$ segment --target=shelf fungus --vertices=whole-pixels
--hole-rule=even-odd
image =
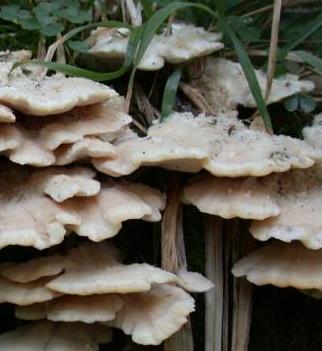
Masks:
[[[55,164],[60,165],[68,164],[80,159],[85,159],[99,157],[115,157],[116,149],[110,142],[117,138],[128,126],[132,120],[130,116],[122,112],[118,102],[119,98],[113,98],[104,103],[90,105],[76,108],[62,114],[43,117],[20,115],[16,122],[10,125],[6,124],[0,125],[0,152],[8,157],[13,162],[24,165],[26,164],[41,167]]]
[[[48,282],[46,278],[31,282],[25,283],[19,283],[11,281],[3,277],[0,277],[0,303],[10,303],[23,306],[32,304],[51,300],[56,297],[62,295],[46,287],[45,284]]]
[[[223,44],[220,41],[222,34],[206,31],[202,28],[182,23],[172,23],[170,30],[166,30],[161,34],[154,35],[143,57],[138,65],[138,69],[149,71],[161,69],[165,63],[178,64],[192,59],[210,54],[223,48]],[[97,28],[88,39],[90,46],[88,53],[98,58],[103,64],[109,61],[123,60],[127,51],[129,32],[126,28],[115,29]]]
[[[322,208],[321,165],[317,165],[307,170],[294,170],[283,175],[271,175],[264,180],[264,186],[272,192],[280,209],[280,215],[260,221],[253,221],[249,231],[256,239],[264,241],[273,238],[288,242],[295,240],[299,240],[306,246],[311,249],[318,249],[322,248],[322,223],[321,214]]]
[[[112,336],[110,328],[97,324],[92,325],[79,323],[54,323],[47,321],[42,321],[18,327],[16,330],[7,332],[0,335],[0,349],[3,351],[42,351],[46,350],[55,351],[99,351],[99,344],[106,344],[112,340]]]
[[[187,322],[187,318],[190,313],[194,311],[194,299],[182,289],[177,287],[165,284],[153,286],[150,291],[133,294],[129,294],[122,296],[123,306],[117,314],[115,319],[107,324],[107,325],[119,328],[123,330],[126,335],[131,335],[134,342],[145,345],[158,345],[177,331]]]
[[[44,170],[33,170],[16,166],[10,166],[1,168],[0,175],[1,180],[0,239],[0,247],[11,245],[32,246],[38,249],[44,249],[62,242],[66,234],[73,231],[81,236],[85,236],[94,241],[100,241],[116,235],[122,227],[122,222],[131,219],[143,219],[149,221],[158,221],[161,217],[160,211],[164,206],[165,200],[163,195],[157,190],[141,184],[133,184],[125,182],[116,183],[109,181],[102,184],[93,179],[95,173],[88,169],[79,167],[67,169],[61,168],[51,168]]]
[[[212,113],[227,113],[237,110],[238,104],[250,108],[256,108],[256,104],[249,87],[247,80],[239,63],[224,59],[218,58],[208,58],[204,67],[203,74],[198,78],[192,79],[192,86],[200,92],[209,106],[211,107]],[[307,80],[301,80],[295,75],[287,74],[273,80],[271,91],[266,103],[271,104],[293,95],[300,93],[305,93],[314,90],[314,82]],[[258,81],[263,94],[265,95],[267,81],[267,77],[265,72],[261,70],[255,70]]]
[[[311,145],[317,148],[322,149],[322,142],[321,138],[322,126],[322,113],[315,116],[312,125],[304,128],[302,132],[304,137],[304,140],[310,144]]]
[[[237,217],[247,219],[254,219],[261,220],[279,215],[280,210],[274,198],[262,182],[260,178],[238,178],[234,179],[214,177],[210,175],[206,174],[194,178],[185,186],[182,195],[182,201],[186,204],[193,204],[202,212],[213,215],[217,215],[223,218],[229,219]]]
[[[123,264],[118,250],[110,243],[105,242],[98,244],[85,244],[70,250],[64,255],[47,256],[20,263],[11,263],[3,266],[0,273],[1,277],[10,284],[28,288],[34,284],[52,293],[51,299],[33,299],[29,296],[29,300],[19,304],[15,301],[9,301],[17,305],[15,312],[16,318],[32,321],[47,319],[51,321],[72,323],[81,322],[89,324],[102,323],[109,327],[118,328],[131,335],[134,342],[145,345],[158,345],[182,327],[186,323],[188,316],[195,308],[194,300],[183,288],[197,292],[209,291],[213,286],[207,279],[196,273],[186,272],[181,272],[177,275],[147,264]]]
[[[216,117],[209,117],[202,115],[195,117],[190,113],[174,113],[162,123],[157,123],[149,128],[147,136],[143,138],[135,136],[113,143],[117,150],[115,159],[104,158],[94,159],[92,162],[99,171],[114,176],[128,175],[141,166],[158,166],[173,170],[178,170],[188,172],[199,172],[202,168],[217,176],[224,177],[264,176],[274,172],[284,172],[292,168],[309,168],[317,161],[322,159],[322,151],[314,148],[301,140],[281,135],[271,135],[266,132],[249,128],[233,115],[220,115]]]
[[[121,310],[123,303],[122,297],[115,294],[104,294],[100,295],[79,296],[71,295],[66,295],[45,303],[41,303],[24,306],[16,306],[15,315],[18,319],[27,320],[39,320],[46,319],[57,322],[82,322],[86,323],[107,322],[115,319],[117,312]]]
[[[76,107],[89,105],[101,102],[118,95],[115,91],[107,86],[99,83],[94,82],[88,79],[71,77],[67,78],[61,75],[50,76],[39,78],[32,77],[25,75],[19,75],[0,83],[0,102],[5,105],[13,109],[28,115],[43,116],[58,114],[68,111]]]
[[[233,274],[238,277],[244,276],[251,282],[257,285],[262,285],[271,284],[280,287],[293,287],[297,289],[304,290],[316,289],[322,292],[322,274],[321,270],[322,260],[322,250],[311,250],[306,248],[300,243],[291,243],[275,242],[258,249],[243,258],[235,264],[232,270]]]

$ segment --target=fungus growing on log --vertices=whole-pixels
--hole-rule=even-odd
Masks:
[[[242,259],[235,264],[232,271],[235,276],[240,277],[245,276],[251,282],[257,285],[262,285],[271,284],[280,287],[293,287],[299,289],[316,289],[322,291],[322,274],[321,270],[322,260],[322,250],[311,250],[306,248],[300,243],[285,243],[276,241],[272,244],[259,248]]]
[[[219,33],[206,32],[203,28],[181,23],[172,23],[169,33],[157,34],[154,35],[146,51],[138,65],[138,69],[148,71],[152,71],[160,69],[167,63],[178,64],[192,59],[198,57],[204,56],[223,48],[223,44],[220,42],[221,34]],[[114,29],[104,28],[97,28],[87,40],[90,45],[89,54],[93,55],[102,61],[103,64],[109,61],[122,60],[125,56],[127,51],[129,31],[125,28]]]
[[[160,220],[160,211],[164,206],[164,198],[158,190],[142,185],[123,182],[119,183],[107,182],[101,186],[99,182],[92,179],[95,173],[83,168],[68,169],[58,168],[51,168],[44,170],[32,170],[14,166],[6,166],[0,172],[2,200],[0,227],[0,247],[11,245],[32,246],[39,249],[44,249],[60,243],[68,232],[73,231],[82,236],[86,236],[95,241],[99,241],[116,235],[122,227],[122,222],[131,219],[144,219],[151,222]]]
[[[320,214],[322,210],[321,166],[319,164],[312,168],[307,170],[294,170],[282,176],[274,175],[267,177],[264,181],[264,186],[271,191],[280,209],[280,215],[260,221],[253,221],[249,231],[256,239],[264,241],[273,238],[288,242],[295,240],[299,240],[306,246],[311,249],[318,249],[322,248],[322,222]]]
[[[214,177],[210,175],[202,175],[194,178],[187,184],[183,190],[182,197],[182,201],[186,204],[193,204],[202,212],[228,219],[237,217],[247,219],[253,219],[262,220],[269,217],[277,216],[280,212],[279,207],[270,192],[261,181],[261,178],[238,178],[234,179]]]
[[[244,74],[240,63],[220,58],[208,58],[204,68],[203,74],[199,77],[192,80],[192,86],[197,89],[211,108],[213,113],[217,114],[222,113],[229,113],[237,110],[238,105],[252,108],[256,108],[256,103],[253,97],[246,78]],[[271,104],[293,95],[300,93],[306,93],[314,90],[314,83],[309,80],[299,80],[299,76],[289,74],[273,79],[270,94],[265,104]],[[267,76],[265,72],[261,70],[254,70],[263,94],[265,93],[267,82]]]
[[[110,143],[125,130],[132,119],[120,109],[118,98],[113,98],[104,103],[94,104],[88,106],[78,107],[61,114],[44,117],[40,119],[36,116],[32,116],[20,115],[16,123],[0,125],[0,152],[8,157],[13,162],[24,165],[31,165],[41,167],[55,164],[64,165],[80,159],[85,159],[94,157],[116,157],[116,152],[115,147]]]
[[[263,131],[250,129],[234,116],[222,115],[215,117],[209,117],[202,115],[195,117],[190,113],[174,113],[162,123],[157,123],[149,128],[146,137],[140,138],[135,136],[115,143],[116,155],[114,159],[104,158],[92,160],[94,165],[101,172],[114,176],[128,175],[141,166],[158,166],[173,170],[178,170],[188,172],[199,172],[202,168],[214,175],[223,177],[264,176],[274,172],[284,172],[292,168],[309,168],[317,161],[322,159],[322,152],[301,140],[282,135],[271,135]]]

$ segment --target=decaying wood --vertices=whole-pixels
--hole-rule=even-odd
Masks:
[[[205,231],[205,243],[206,265],[206,276],[215,284],[215,288],[206,293],[205,320],[205,351],[222,351],[223,306],[224,293],[223,258],[223,237],[222,233],[223,229],[223,222],[221,218],[213,216],[207,216]]]
[[[180,200],[180,195],[181,189],[178,176],[174,174],[170,174],[168,181],[167,196],[167,204],[163,216],[161,228],[161,247],[162,251],[161,256],[161,263],[163,269],[176,273],[182,269],[187,269],[187,265],[182,222],[182,206]],[[193,339],[190,321],[188,321],[184,327],[170,338],[164,342],[163,351],[193,351]]]

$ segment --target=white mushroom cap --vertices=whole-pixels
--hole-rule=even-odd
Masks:
[[[193,81],[193,85],[201,92],[207,102],[211,107],[214,113],[225,113],[236,110],[238,105],[255,108],[256,104],[251,92],[246,78],[240,64],[232,61],[220,58],[208,58],[203,74],[200,78]],[[314,90],[314,82],[307,80],[299,80],[298,76],[287,74],[273,80],[271,91],[267,100],[267,104],[275,103],[285,98],[295,94],[308,92]],[[265,94],[267,79],[266,73],[260,70],[254,70],[263,94]]]
[[[322,219],[320,214],[322,213],[322,198],[321,173],[317,165],[316,167],[306,170],[294,170],[282,176],[275,175],[268,177],[264,180],[266,188],[271,190],[280,209],[280,216],[269,218],[262,221],[254,221],[249,229],[251,233],[257,240],[267,240],[271,238],[275,238],[286,242],[290,242],[294,240],[300,240],[306,246],[311,249],[317,249],[322,248]]]
[[[219,42],[221,35],[220,33],[213,33],[205,31],[203,28],[181,23],[173,23],[171,27],[171,33],[168,35],[154,35],[143,57],[138,66],[139,69],[150,71],[161,69],[166,62],[175,64],[187,61],[196,57],[204,56],[223,48],[223,44]],[[99,28],[89,39],[89,42],[92,46],[88,52],[101,59],[117,59],[125,57],[127,49],[129,32],[124,28],[112,31],[108,29]]]
[[[28,305],[33,304],[38,302],[42,302],[51,300],[56,297],[61,295],[61,294],[51,290],[44,285],[49,281],[47,279],[43,279],[32,282],[26,283],[19,283],[11,281],[5,278],[0,276],[0,303],[12,303],[18,305]]]
[[[44,184],[44,192],[57,202],[62,202],[67,199],[77,196],[78,197],[84,197],[93,196],[98,194],[100,190],[100,183],[92,178],[94,178],[96,174],[91,170],[86,168],[76,167],[75,168],[68,170],[67,173],[58,174],[56,175],[54,174],[48,177]],[[59,169],[56,169],[56,172],[59,172]]]
[[[131,219],[141,219],[149,221],[158,221],[161,217],[160,211],[165,207],[165,198],[158,190],[139,184],[131,184],[124,182],[118,183],[108,182],[101,188],[99,182],[92,179],[94,173],[83,168],[69,169],[61,169],[51,168],[46,170],[33,172],[19,167],[0,170],[0,190],[2,194],[0,213],[1,217],[0,224],[0,247],[12,245],[32,246],[39,249],[44,249],[62,242],[68,232],[73,231],[82,236],[88,237],[94,241],[100,241],[116,235],[122,227],[122,222]]]
[[[131,121],[131,117],[117,109],[113,104],[114,98],[110,103],[98,104],[76,108],[63,114],[56,116],[52,116],[45,119],[39,120],[39,117],[21,116],[15,124],[7,125],[0,125],[0,152],[8,156],[11,161],[21,164],[27,164],[35,166],[46,166],[54,164],[67,164],[79,159],[90,157],[115,157],[115,147],[108,142],[117,137],[128,125]]]
[[[254,178],[240,178],[234,179],[214,177],[210,175],[196,176],[183,190],[182,201],[187,204],[193,204],[202,212],[222,217],[227,219],[237,217],[248,219],[254,219],[261,220],[269,217],[276,216],[281,212],[275,200],[271,195],[270,191],[261,183],[260,179]]]
[[[245,276],[251,282],[257,285],[271,284],[280,287],[293,287],[299,289],[315,289],[322,290],[322,273],[321,269],[322,263],[322,250],[309,250],[299,243],[292,243],[288,244],[280,242],[273,242],[275,243],[260,248],[243,258],[235,264],[232,270],[233,274],[238,277]]]
[[[66,226],[80,224],[81,219],[74,211],[64,208],[63,204],[60,205],[52,199],[59,201],[75,196],[79,196],[83,197],[95,195],[100,189],[100,184],[92,178],[94,173],[82,168],[77,168],[73,170],[61,169],[50,169],[42,171],[33,171],[19,167],[15,167],[3,165],[0,173],[1,207],[0,211],[1,215],[0,226],[0,247],[11,245],[33,246],[39,249],[43,249],[59,243],[62,241],[66,233]]]
[[[64,208],[76,213],[80,217],[80,222],[70,226],[78,235],[88,237],[93,241],[100,241],[115,236],[120,230],[124,221],[132,219],[141,219],[154,222],[161,219],[160,211],[164,209],[165,203],[165,197],[158,190],[142,184],[133,184],[125,182],[118,183],[108,182],[102,186],[101,190],[98,195],[79,201],[69,200],[64,203]]]
[[[102,325],[89,325],[78,323],[54,323],[45,321],[31,324],[24,326],[12,331],[0,335],[0,349],[3,351],[85,351],[99,351],[99,345],[111,341],[112,336],[110,330]]]
[[[117,99],[112,99],[104,103],[94,104],[77,108],[60,115],[52,116],[48,122],[40,132],[43,143],[48,149],[53,150],[57,149],[61,144],[70,144],[82,140],[84,136],[101,136],[110,141],[114,140],[121,130],[122,130],[131,123],[132,119],[128,114],[122,112],[117,105]],[[29,116],[24,116],[27,121]]]
[[[201,115],[195,117],[190,113],[174,113],[163,123],[158,123],[149,128],[147,137],[143,138],[135,137],[121,141],[115,145],[117,149],[117,155],[115,159],[102,158],[93,161],[94,166],[104,173],[115,176],[125,175],[131,173],[141,165],[158,166],[174,170],[198,172],[202,167],[214,175],[224,177],[262,176],[275,172],[284,172],[292,168],[307,168],[312,166],[316,160],[322,160],[322,151],[314,149],[305,142],[301,140],[281,135],[270,135],[262,131],[249,129],[240,121],[235,116],[221,115],[217,117],[208,117]]]
[[[13,77],[6,82],[0,83],[0,102],[14,109],[29,115],[45,116],[62,113],[70,110],[75,107],[89,105],[101,102],[118,95],[115,91],[105,85],[82,78],[67,78],[61,75],[56,75],[36,80],[26,76]]]
[[[177,287],[168,285],[155,285],[150,291],[136,294],[130,294],[122,296],[123,306],[117,314],[116,319],[107,324],[111,326],[122,329],[126,335],[131,335],[134,342],[145,345],[158,345],[177,331],[187,322],[187,318],[190,313],[194,311],[194,301],[192,297],[181,289]]]
[[[322,142],[321,138],[322,128],[322,113],[315,116],[314,119],[312,126],[306,127],[304,128],[302,132],[305,140],[306,141],[311,145],[319,149],[322,149]]]
[[[136,264],[125,265],[119,262],[119,253],[113,246],[104,242],[99,244],[87,244],[75,249],[70,250],[66,256],[50,256],[46,258],[40,258],[28,262],[7,267],[2,269],[2,274],[12,281],[29,282],[46,276],[48,280],[47,287],[55,291],[62,292],[73,295],[90,295],[112,293],[119,293],[124,294],[132,292],[138,292],[150,290],[153,284],[174,283],[180,283],[180,279],[175,275],[153,266],[146,264]],[[35,269],[33,274],[29,272],[31,268]]]
[[[209,280],[206,278],[201,274],[197,272],[192,272],[184,270],[180,270],[177,274],[180,280],[178,284],[181,287],[185,290],[189,292],[196,293],[201,293],[206,292],[214,288],[214,284]]]
[[[15,122],[16,118],[12,110],[8,107],[4,105],[0,104],[0,123],[11,123]]]
[[[126,265],[115,262],[106,263],[94,258],[80,256],[80,258],[66,267],[64,273],[50,281],[46,286],[55,291],[67,294],[84,295],[115,293],[125,294],[129,293],[147,291],[151,289],[153,284],[160,284],[173,282],[177,282],[178,278],[173,274],[156,267],[145,264],[134,264]],[[95,255],[95,248],[91,254]]]
[[[73,262],[79,262],[82,258],[88,262],[95,259],[108,265],[112,262],[116,262],[120,261],[120,254],[118,250],[109,243],[104,242],[100,244],[88,244],[69,250],[67,254],[63,256],[61,255],[46,256],[34,259],[21,263],[11,263],[6,266],[0,267],[0,274],[13,282],[26,283],[36,281],[45,277],[52,278],[63,272],[66,266],[70,265],[73,266]]]
[[[63,296],[47,303],[43,303],[26,306],[18,306],[15,310],[15,316],[20,319],[29,320],[47,319],[52,321],[69,322],[82,322],[86,323],[105,322],[111,321],[115,318],[116,314],[122,307],[123,303],[121,298],[114,294],[104,294],[102,295],[79,296],[69,295]]]

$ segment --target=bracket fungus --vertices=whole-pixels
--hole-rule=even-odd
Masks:
[[[47,282],[46,278],[31,282],[25,283],[19,283],[11,281],[5,278],[0,276],[0,303],[10,303],[18,305],[30,305],[35,303],[47,301],[51,300],[56,297],[62,295],[46,287],[45,285]]]
[[[104,103],[96,104],[75,108],[62,114],[49,116],[40,120],[38,116],[32,116],[20,115],[16,123],[0,125],[0,152],[8,157],[13,162],[24,165],[26,164],[41,167],[56,164],[63,165],[79,159],[84,159],[94,157],[115,157],[115,148],[110,142],[126,129],[128,125],[131,121],[131,117],[122,111],[117,98],[113,98]]]
[[[42,322],[33,323],[25,326],[21,326],[17,329],[0,335],[0,349],[3,351],[61,351],[99,351],[99,344],[105,344],[111,341],[112,337],[110,329],[101,325],[90,325],[79,323],[55,323],[47,321],[40,321]]]
[[[197,57],[205,56],[223,48],[223,44],[220,42],[221,34],[206,31],[202,28],[182,23],[172,23],[169,33],[165,31],[161,34],[154,35],[138,66],[138,69],[149,71],[157,70],[162,68],[166,62],[176,64],[190,60]],[[97,28],[87,40],[90,45],[89,54],[93,55],[102,61],[102,63],[115,60],[120,60],[124,58],[126,54],[128,43],[129,30],[125,28],[115,29]]]
[[[214,177],[210,175],[202,175],[194,178],[184,187],[182,195],[182,201],[186,204],[193,204],[202,212],[228,219],[237,217],[247,219],[253,219],[262,220],[266,218],[277,216],[281,211],[274,198],[259,178],[237,178],[233,179]]]
[[[37,320],[46,319],[57,322],[82,322],[90,324],[98,322],[105,323],[109,326],[122,329],[126,334],[131,334],[135,342],[146,345],[157,345],[181,328],[186,321],[189,314],[194,311],[194,299],[180,287],[197,292],[207,291],[214,286],[200,274],[188,272],[180,272],[178,276],[174,274],[144,263],[125,264],[121,263],[119,251],[111,244],[105,242],[100,244],[86,244],[70,250],[65,256],[47,256],[22,263],[12,263],[4,266],[1,271],[2,279],[13,285],[21,286],[27,289],[31,286],[36,285],[51,292],[50,298],[29,300],[22,303],[11,302],[17,304],[16,313],[17,318],[28,320]]]
[[[13,109],[28,115],[45,116],[62,113],[79,106],[85,106],[101,102],[118,95],[115,91],[105,85],[82,78],[67,78],[61,75],[58,75],[36,79],[33,77],[22,75],[17,77],[9,78],[7,82],[0,83],[0,102],[5,105]]]
[[[316,289],[322,291],[322,274],[321,270],[322,260],[322,250],[311,250],[306,248],[300,243],[291,243],[275,242],[260,248],[243,258],[234,265],[232,272],[236,277],[246,276],[247,280],[257,285],[262,285],[271,284],[280,287],[293,287],[299,289]]]
[[[115,319],[117,312],[122,308],[123,304],[122,298],[115,294],[104,294],[100,295],[79,296],[71,295],[66,295],[53,300],[47,303],[41,303],[25,306],[16,306],[15,315],[18,319],[29,320],[37,320],[46,319],[57,322],[82,322],[86,323],[107,322]]]
[[[220,115],[216,117],[209,117],[202,115],[195,117],[190,113],[173,113],[162,123],[157,123],[150,127],[146,137],[142,138],[135,136],[126,139],[114,144],[117,150],[115,159],[103,158],[93,160],[94,166],[101,172],[114,176],[128,175],[141,166],[147,165],[152,166],[158,166],[173,170],[177,170],[189,172],[199,172],[202,168],[214,175],[223,177],[264,176],[274,172],[284,172],[292,168],[309,168],[317,161],[322,159],[322,152],[301,140],[282,135],[271,135],[263,131],[250,129],[233,115]]]
[[[187,321],[187,316],[194,311],[194,301],[192,297],[180,288],[165,284],[156,284],[150,291],[133,294],[129,294],[122,296],[123,304],[122,308],[117,314],[115,319],[107,325],[122,329],[125,334],[131,335],[134,342],[145,345],[157,345],[166,339],[181,328]]]
[[[264,185],[270,190],[276,201],[280,209],[280,215],[260,221],[253,221],[249,231],[256,239],[264,241],[273,238],[288,242],[295,240],[299,240],[306,246],[311,249],[318,249],[322,248],[322,222],[320,214],[322,210],[322,204],[321,200],[322,196],[321,177],[321,167],[319,164],[314,167],[307,170],[294,170],[282,176],[276,175],[272,175],[264,179]]]
[[[2,169],[0,173],[2,201],[0,227],[0,247],[12,245],[32,246],[39,249],[44,249],[62,242],[67,232],[73,231],[82,236],[86,236],[95,241],[99,241],[116,235],[122,227],[122,222],[129,219],[144,219],[148,221],[160,221],[160,215],[159,211],[163,209],[165,200],[158,190],[138,184],[129,184],[125,182],[118,184],[109,182],[100,186],[99,182],[92,179],[94,172],[81,168],[71,169],[53,168],[41,171],[32,171],[16,166]],[[81,196],[80,200],[74,199]]]
[[[198,89],[207,103],[215,114],[226,113],[237,110],[238,105],[252,108],[256,108],[256,104],[241,66],[239,63],[220,58],[208,58],[204,67],[203,74],[192,81],[192,86]],[[271,104],[293,95],[300,93],[306,93],[314,90],[314,83],[309,80],[301,80],[295,75],[287,74],[273,80],[271,91],[266,103]],[[254,70],[263,94],[265,93],[267,82],[267,77],[265,72],[261,70]]]
[[[317,148],[322,149],[321,133],[322,131],[322,114],[319,114],[314,117],[313,123],[311,126],[305,127],[302,131],[304,138],[304,140],[310,144],[311,145]]]

